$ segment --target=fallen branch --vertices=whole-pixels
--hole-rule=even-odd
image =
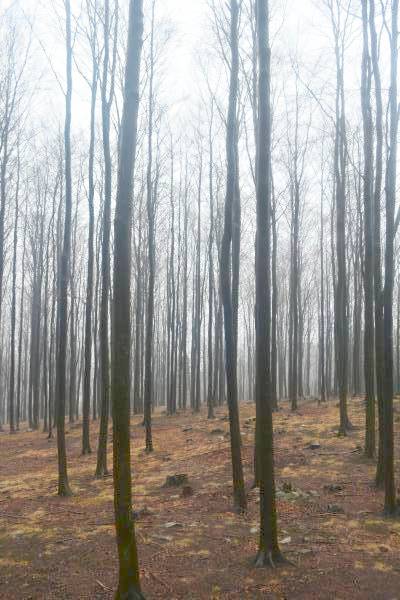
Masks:
[[[112,592],[112,589],[103,584],[101,581],[97,580],[95,580],[98,585],[105,591]]]

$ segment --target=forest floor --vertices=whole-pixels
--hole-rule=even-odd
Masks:
[[[232,512],[230,454],[226,409],[219,409],[215,420],[207,422],[206,415],[181,414],[173,417],[155,416],[153,429],[155,452],[148,456],[143,450],[143,431],[138,418],[132,422],[132,456],[134,509],[140,512],[136,526],[143,590],[147,600],[158,599],[332,599],[394,600],[400,598],[400,520],[385,519],[382,514],[383,494],[372,486],[375,470],[374,461],[365,459],[362,451],[364,418],[361,398],[349,401],[350,416],[356,428],[347,438],[337,438],[338,409],[335,401],[321,407],[310,401],[301,402],[298,413],[291,413],[286,403],[274,417],[280,542],[283,552],[291,563],[277,569],[257,569],[252,566],[257,547],[258,492],[251,489],[252,479],[254,424],[254,405],[241,406],[244,468],[248,495],[248,514],[240,516]],[[42,434],[22,430],[18,435],[0,434],[0,598],[10,600],[106,600],[113,599],[117,569],[113,514],[112,477],[100,481],[93,478],[97,454],[81,457],[81,424],[68,426],[67,439],[70,483],[75,494],[70,499],[56,496],[56,443]],[[182,488],[163,488],[166,477],[178,473],[187,473],[193,495],[182,495]],[[400,401],[396,400],[396,448],[400,446]],[[91,427],[92,448],[96,447],[97,424]]]

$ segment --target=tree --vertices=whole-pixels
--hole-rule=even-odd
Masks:
[[[237,0],[230,0],[230,39],[231,61],[229,102],[226,137],[227,169],[227,183],[226,190],[224,227],[221,245],[220,272],[222,301],[224,312],[225,351],[227,392],[230,422],[230,433],[232,462],[234,503],[237,510],[244,511],[246,507],[246,498],[244,488],[238,404],[237,373],[237,357],[235,335],[233,300],[232,293],[233,281],[231,277],[231,252],[233,221],[233,207],[238,188],[237,132],[237,108],[238,86],[239,57],[238,38],[239,5]]]
[[[154,49],[154,28],[155,0],[153,0],[151,12],[150,55],[149,89],[148,104],[148,148],[146,182],[146,202],[148,225],[148,291],[146,317],[144,394],[144,414],[145,436],[145,447],[147,452],[153,452],[151,418],[152,404],[153,400],[152,393],[153,373],[152,366],[153,344],[154,314],[155,263],[155,210],[156,206],[153,190],[153,127],[154,95],[153,91],[154,83],[154,68],[155,64]]]
[[[348,377],[348,342],[349,330],[348,307],[348,287],[346,261],[346,184],[347,150],[344,81],[344,53],[347,23],[349,16],[350,4],[348,0],[344,2],[340,0],[336,4],[331,0],[327,0],[334,40],[336,68],[335,128],[333,165],[334,179],[334,192],[336,216],[336,247],[337,279],[335,289],[335,340],[336,372],[339,395],[340,417],[339,431],[341,435],[346,435],[351,426],[347,411]],[[346,7],[343,12],[343,3]]]
[[[114,291],[112,313],[113,327],[111,397],[112,401],[113,429],[113,464],[115,517],[119,562],[119,579],[116,600],[137,600],[144,597],[141,593],[137,549],[132,512],[130,435],[130,388],[131,310],[130,306],[132,189],[135,153],[137,140],[137,128],[139,101],[140,66],[143,41],[143,0],[130,0],[127,51],[118,168],[117,192],[114,227],[114,256],[113,279]]]
[[[66,388],[66,363],[68,315],[68,290],[71,235],[72,187],[71,162],[71,114],[72,92],[72,62],[71,13],[70,0],[65,0],[66,24],[66,66],[67,86],[65,100],[64,152],[65,172],[65,206],[63,242],[58,277],[57,321],[58,333],[56,363],[56,391],[57,407],[56,412],[57,430],[58,466],[58,496],[68,496],[72,493],[68,482],[66,449],[65,440],[65,410]]]
[[[383,331],[384,365],[383,394],[384,408],[383,412],[384,420],[384,444],[383,449],[384,467],[385,513],[392,515],[397,512],[396,494],[394,475],[394,442],[393,419],[393,395],[394,389],[393,366],[393,311],[394,259],[395,217],[397,163],[398,102],[397,91],[398,45],[398,0],[391,1],[390,54],[390,82],[388,111],[389,115],[389,144],[387,160],[385,188],[386,218],[385,276],[383,295]]]
[[[365,443],[365,453],[367,457],[373,457],[375,452],[375,408],[374,345],[374,289],[373,248],[373,183],[372,179],[373,169],[373,124],[371,102],[371,82],[372,76],[371,61],[369,51],[368,20],[368,0],[362,0],[363,41],[361,102],[362,108],[364,140],[364,172],[363,176],[364,222],[364,337],[364,371],[366,395],[366,420]]]
[[[13,252],[12,275],[12,290],[11,313],[11,345],[10,352],[11,356],[10,361],[9,398],[9,415],[10,433],[16,433],[15,418],[15,345],[16,323],[16,278],[17,256],[18,228],[19,206],[20,167],[20,158],[18,150],[17,167],[17,177],[15,197],[15,216],[13,240]]]
[[[97,33],[97,0],[93,2],[87,0],[87,10],[89,18],[89,28],[88,37],[91,51],[92,63],[92,75],[90,83],[91,94],[90,117],[90,134],[88,176],[88,199],[89,221],[88,244],[87,280],[86,291],[85,326],[85,342],[84,355],[85,359],[83,389],[83,401],[82,405],[83,411],[82,450],[83,455],[91,453],[89,432],[90,428],[90,400],[92,356],[92,330],[94,263],[94,197],[95,193],[94,172],[95,132],[95,117],[97,90],[99,73],[98,68]]]
[[[211,102],[209,132],[209,201],[210,219],[208,249],[208,370],[207,398],[208,416],[209,419],[214,418],[214,407],[213,380],[213,317],[214,279],[213,254],[214,232],[214,197],[213,174],[213,141],[212,137],[213,129],[214,101],[212,98]]]
[[[278,546],[273,452],[273,434],[270,355],[271,312],[270,244],[271,194],[271,120],[270,97],[270,58],[269,35],[269,0],[256,0],[256,19],[258,43],[259,74],[258,79],[258,121],[256,194],[257,212],[255,270],[256,290],[256,453],[257,476],[260,492],[260,531],[258,552],[255,566],[272,566],[283,559]]]
[[[375,21],[375,0],[369,0],[369,25],[371,45],[371,58],[375,89],[375,110],[376,114],[375,121],[376,136],[375,159],[375,177],[373,195],[373,226],[374,254],[373,258],[374,268],[374,291],[375,311],[374,315],[375,333],[376,388],[378,401],[378,421],[379,439],[377,468],[375,481],[378,487],[383,486],[384,474],[383,466],[384,418],[383,384],[384,370],[383,316],[382,287],[382,277],[381,264],[382,260],[381,243],[381,199],[383,168],[383,111],[382,90],[378,51],[378,42]]]
[[[109,0],[105,0],[104,7],[104,37],[103,64],[101,86],[102,125],[103,140],[104,172],[103,232],[101,251],[102,256],[101,275],[100,329],[101,409],[99,437],[96,472],[96,477],[101,478],[108,474],[107,459],[107,444],[109,409],[110,380],[109,369],[110,365],[109,356],[109,305],[110,283],[110,243],[111,221],[112,173],[112,165],[110,139],[110,127],[111,109],[114,96],[114,86],[115,80],[118,13],[117,5],[115,6],[114,23],[114,35],[112,59],[110,66],[110,49],[109,40],[112,26],[110,14],[110,5]]]

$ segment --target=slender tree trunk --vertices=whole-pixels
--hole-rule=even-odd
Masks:
[[[153,107],[154,101],[153,92],[154,70],[154,22],[155,0],[153,0],[152,5],[151,22],[150,53],[150,75],[149,86],[148,115],[149,121],[148,128],[148,151],[147,162],[146,191],[147,191],[146,200],[148,224],[148,280],[146,322],[145,354],[144,397],[144,414],[145,436],[145,447],[147,452],[153,451],[151,416],[153,400],[153,371],[152,367],[153,351],[154,306],[155,268],[155,200],[153,196],[153,169],[152,165],[153,149]]]
[[[384,466],[385,513],[392,515],[397,511],[396,494],[394,475],[394,442],[393,419],[393,394],[394,390],[393,369],[393,309],[394,265],[395,212],[396,194],[397,154],[398,111],[397,86],[398,50],[398,0],[392,0],[391,7],[391,23],[390,46],[391,53],[390,76],[389,105],[389,146],[387,162],[385,189],[386,211],[385,280],[383,294],[383,331],[384,367],[383,393],[384,405],[383,409],[384,423],[384,444],[383,448]]]
[[[256,433],[256,453],[257,475],[260,491],[260,531],[258,552],[256,560],[256,566],[272,566],[283,559],[278,546],[273,449],[273,434],[270,353],[271,318],[270,239],[271,201],[271,122],[270,95],[270,58],[269,35],[269,0],[256,0],[256,17],[258,40],[259,72],[258,87],[258,101],[259,111],[257,149],[257,158],[258,162],[256,192],[257,206],[256,253],[255,277],[256,281]]]
[[[226,191],[224,229],[221,246],[220,271],[222,300],[224,309],[225,353],[227,392],[230,421],[230,433],[232,462],[234,503],[237,510],[242,511],[246,509],[246,502],[241,455],[241,443],[238,402],[236,348],[232,290],[230,249],[231,251],[233,220],[233,207],[238,187],[237,134],[237,104],[239,63],[238,28],[239,6],[237,0],[230,0],[230,15],[231,19],[230,30],[231,65],[230,82],[229,105],[228,111],[226,149],[227,155],[227,187]]]
[[[110,30],[110,11],[109,0],[105,0],[104,7],[104,52],[101,92],[104,171],[104,192],[103,225],[101,279],[100,326],[101,408],[99,438],[97,457],[97,463],[95,477],[100,478],[108,475],[107,456],[107,446],[110,390],[109,330],[110,262],[111,199],[112,191],[112,166],[110,144],[110,120],[114,91],[116,40],[116,31],[113,43],[114,47],[109,90],[108,86],[110,66],[110,50],[109,46]]]
[[[89,221],[88,244],[87,282],[86,289],[85,324],[84,359],[83,402],[82,455],[91,454],[90,437],[90,406],[91,384],[92,352],[92,329],[93,295],[94,253],[94,198],[95,190],[94,175],[95,131],[95,118],[98,77],[98,68],[95,43],[95,39],[92,40],[92,69],[91,92],[90,129],[88,176],[89,180],[88,187],[88,199]],[[93,15],[94,23],[96,23],[96,15]],[[96,30],[94,30],[92,35],[96,36]]]
[[[67,329],[69,268],[71,239],[72,184],[71,179],[71,111],[72,89],[72,62],[71,15],[70,0],[65,0],[66,18],[67,89],[66,98],[66,108],[64,138],[65,152],[65,200],[64,235],[59,274],[58,298],[57,307],[58,343],[56,364],[57,434],[58,460],[58,495],[63,496],[71,495],[71,490],[68,483],[66,447],[65,442],[65,416]]]
[[[119,156],[117,193],[114,228],[114,254],[113,287],[114,291],[113,304],[113,316],[112,373],[111,388],[113,423],[113,462],[115,518],[119,561],[119,579],[116,600],[136,600],[142,598],[136,541],[132,511],[130,432],[130,382],[131,316],[130,298],[131,270],[131,201],[135,155],[137,139],[137,128],[139,101],[140,63],[143,40],[143,0],[130,0],[127,54]]]
[[[365,451],[367,457],[372,458],[375,453],[375,413],[374,342],[374,274],[373,207],[373,124],[371,102],[371,80],[372,74],[369,50],[368,17],[368,0],[362,0],[363,44],[361,102],[362,106],[364,141],[364,179],[363,183],[364,211],[364,325],[364,369],[366,400]]]
[[[12,275],[12,288],[11,311],[11,336],[10,359],[9,390],[9,419],[10,433],[16,433],[15,412],[15,350],[16,316],[16,273],[17,253],[18,231],[19,205],[19,192],[20,168],[19,151],[18,151],[17,174],[17,178],[15,200],[15,215],[13,239],[13,252]]]

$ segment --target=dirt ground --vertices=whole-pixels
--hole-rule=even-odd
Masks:
[[[320,407],[310,401],[301,405],[298,413],[292,414],[286,404],[274,417],[280,541],[282,550],[291,563],[277,569],[254,569],[253,564],[257,545],[258,499],[256,490],[251,490],[254,429],[254,405],[242,405],[243,455],[249,507],[245,517],[232,513],[228,425],[225,409],[218,410],[216,420],[208,421],[204,415],[181,414],[174,417],[155,416],[153,429],[155,450],[150,456],[143,452],[143,431],[138,419],[132,422],[132,457],[134,509],[140,512],[136,526],[143,589],[146,599],[325,599],[400,600],[400,521],[382,517],[383,494],[371,485],[375,471],[374,462],[365,459],[362,452],[363,422],[362,401],[351,399],[350,416],[356,428],[346,439],[337,437],[338,408],[335,402]],[[61,499],[56,496],[56,442],[41,434],[23,430],[15,436],[0,434],[0,598],[6,600],[97,600],[113,599],[117,569],[114,531],[112,477],[99,481],[94,479],[96,455],[80,456],[81,425],[69,426],[67,438],[70,482],[74,492],[73,498]],[[166,477],[177,473],[187,473],[194,494],[183,496],[181,488],[163,488]],[[396,406],[396,448],[400,446],[399,410]],[[92,448],[96,448],[97,424],[92,429]]]

